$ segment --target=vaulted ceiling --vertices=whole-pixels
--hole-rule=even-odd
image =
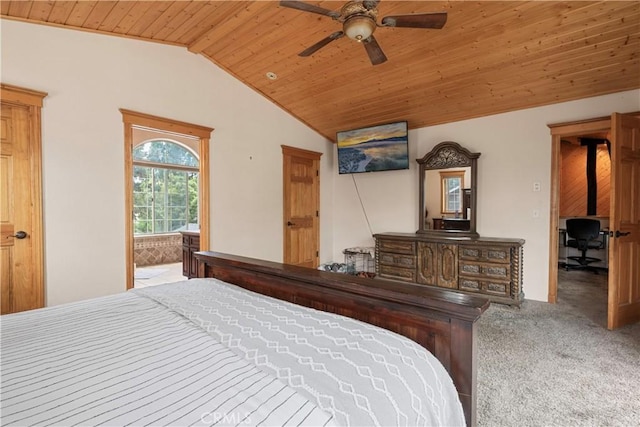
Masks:
[[[297,56],[301,51],[342,28],[340,23],[326,16],[283,7],[275,1],[1,1],[1,16],[5,18],[133,38],[180,46],[207,58],[265,96],[332,141],[337,131],[400,120],[408,120],[410,129],[632,89],[640,88],[640,1],[568,2],[546,1],[399,1],[383,0],[378,4],[379,22],[383,16],[447,11],[447,21],[442,29],[376,28],[375,38],[388,58],[386,62],[373,67],[362,44],[344,37],[330,43],[309,57]],[[309,1],[315,6],[338,11],[345,2],[327,1]],[[277,75],[275,80],[267,78],[268,72]]]

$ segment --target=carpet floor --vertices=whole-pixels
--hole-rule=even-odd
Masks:
[[[520,309],[493,303],[478,322],[478,426],[640,426],[640,323],[612,331],[606,330],[607,286],[606,274],[597,275],[590,272],[560,270],[559,275],[558,304],[552,304],[526,300]]]

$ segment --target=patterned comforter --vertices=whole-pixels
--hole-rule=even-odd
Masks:
[[[464,425],[464,417],[453,382],[436,358],[419,345],[399,335],[365,323],[262,296],[214,279],[193,279],[188,281],[135,290],[114,296],[27,312],[2,316],[1,424],[6,425],[177,425],[258,425],[451,426]]]

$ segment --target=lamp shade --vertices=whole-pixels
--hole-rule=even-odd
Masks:
[[[369,17],[360,15],[351,17],[344,22],[343,26],[343,30],[346,35],[350,38],[357,41],[362,41],[367,39],[374,32],[376,25],[375,21]]]

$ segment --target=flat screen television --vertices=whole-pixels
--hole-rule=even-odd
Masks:
[[[337,132],[337,146],[339,174],[346,174],[405,169],[409,169],[408,146],[408,127],[406,121],[402,121],[357,129]]]

